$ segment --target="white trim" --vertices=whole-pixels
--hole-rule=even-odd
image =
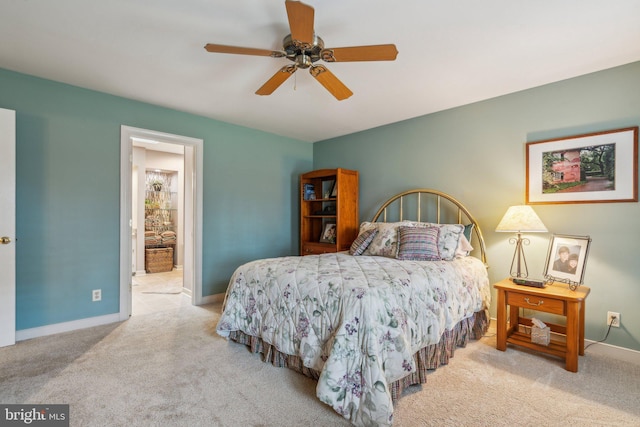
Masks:
[[[597,343],[587,348],[585,352],[586,357],[590,353],[592,353],[607,356],[621,361],[633,363],[640,366],[640,351],[639,351],[604,343]],[[585,347],[595,341],[585,340]]]
[[[188,137],[121,125],[121,165],[120,214],[120,309],[119,316],[120,320],[127,320],[131,313],[131,267],[132,263],[131,244],[131,202],[132,174],[131,170],[132,154],[132,138],[139,138],[156,140],[167,143],[183,145],[191,150],[185,150],[185,157],[187,151],[193,151],[193,182],[191,187],[194,201],[192,233],[185,231],[185,251],[189,245],[193,258],[191,262],[192,280],[192,304],[197,305],[202,304],[202,249],[203,173],[203,139]]]
[[[132,198],[131,188],[132,174],[131,170],[132,158],[132,152],[131,135],[125,135],[124,125],[121,129],[121,143],[120,176],[121,185],[120,192],[120,288],[119,320],[125,320],[129,318],[131,311],[131,299],[132,295],[131,286],[131,274],[132,256],[130,252],[132,229],[131,217],[132,217],[130,202]]]
[[[221,293],[217,294],[206,296],[202,298],[201,305],[215,303],[220,303],[224,302],[225,294],[226,293]]]
[[[88,318],[55,324],[16,331],[16,341],[21,341],[34,338],[77,330],[106,324],[115,323],[120,321],[120,317],[118,313]]]

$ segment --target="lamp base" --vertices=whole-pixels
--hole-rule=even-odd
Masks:
[[[527,245],[531,242],[526,238],[522,238],[521,233],[517,233],[517,238],[511,238],[508,242],[515,244],[516,248],[514,254],[511,265],[510,273],[511,277],[520,279],[524,279],[528,277],[528,269],[523,249],[523,245]],[[524,272],[523,270],[521,267],[524,267]]]

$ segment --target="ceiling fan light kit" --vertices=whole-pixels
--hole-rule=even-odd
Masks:
[[[377,61],[391,61],[396,59],[398,52],[394,44],[390,44],[333,48],[324,48],[324,41],[314,33],[314,8],[299,1],[286,0],[285,4],[291,33],[283,39],[283,51],[213,44],[209,43],[204,47],[208,52],[216,53],[239,54],[257,56],[267,56],[275,58],[286,58],[294,63],[281,68],[255,92],[259,95],[270,95],[298,69],[309,69],[310,74],[338,100],[348,99],[353,93],[332,73],[322,65],[314,65],[316,61],[333,62]]]

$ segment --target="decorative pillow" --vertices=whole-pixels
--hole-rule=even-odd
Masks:
[[[464,233],[461,235],[460,239],[455,255],[456,258],[468,256],[470,252],[474,249],[467,239]]]
[[[456,251],[459,245],[460,239],[464,232],[465,226],[460,224],[442,224],[418,222],[410,222],[409,225],[412,226],[425,228],[426,227],[436,227],[440,229],[438,240],[438,246],[440,254],[442,260],[451,261],[456,257]]]
[[[365,251],[372,241],[378,232],[378,229],[369,229],[359,234],[352,244],[349,253],[354,256],[361,255]]]
[[[474,224],[472,223],[464,226],[464,230],[463,233],[468,242],[471,242],[472,238],[472,233],[474,228]]]
[[[369,222],[363,222],[360,227],[360,233],[367,230],[373,229],[377,229],[378,232],[368,247],[363,253],[362,255],[391,257],[389,258],[396,258],[397,252],[397,242],[398,226],[411,226],[410,222],[375,223]]]
[[[402,226],[398,228],[398,249],[397,258],[401,260],[428,261],[441,260],[438,248],[438,237],[440,230],[438,227],[422,227]]]
[[[440,232],[438,242],[441,258],[448,261],[453,260],[455,257],[456,253],[461,237],[464,237],[463,230],[464,232],[464,226],[459,224],[444,224],[439,226],[440,228]]]

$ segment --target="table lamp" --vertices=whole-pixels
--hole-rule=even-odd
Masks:
[[[495,230],[498,232],[510,232],[518,234],[516,238],[511,238],[509,242],[516,245],[516,247],[512,261],[510,272],[511,276],[517,278],[528,278],[528,270],[522,244],[527,245],[531,242],[526,238],[522,238],[522,233],[541,232],[546,232],[548,231],[540,219],[531,207],[527,205],[510,206]]]

